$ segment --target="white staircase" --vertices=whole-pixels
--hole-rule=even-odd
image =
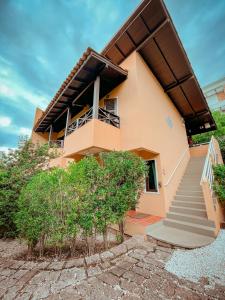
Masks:
[[[215,225],[213,221],[207,219],[206,209],[201,186],[200,183],[205,161],[205,157],[191,157],[176,194],[171,204],[169,211],[164,220],[158,223],[148,226],[147,231],[147,235],[158,240],[171,244],[187,248],[194,248],[209,244],[214,240],[215,234]]]

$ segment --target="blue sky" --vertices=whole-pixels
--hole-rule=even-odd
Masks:
[[[139,0],[0,0],[0,151],[12,147],[16,147],[19,135],[29,134],[32,127],[32,123],[36,106],[45,108],[60,85],[86,48],[90,46],[100,52],[106,44],[140,2]],[[201,86],[218,79],[225,75],[225,0],[164,0],[167,6]]]

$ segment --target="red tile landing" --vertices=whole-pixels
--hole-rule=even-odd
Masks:
[[[161,220],[162,218],[163,217],[153,215],[143,214],[145,216],[141,217],[138,217],[141,213],[134,210],[131,210],[127,212],[126,222],[129,223],[135,224],[139,224],[145,227],[149,225],[153,224]]]

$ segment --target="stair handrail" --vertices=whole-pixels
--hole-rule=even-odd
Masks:
[[[167,186],[170,182],[174,175],[180,164],[184,158],[186,153],[189,149],[189,148],[188,146],[182,154],[179,161],[178,162],[176,166],[173,171],[169,177],[167,181],[164,185],[165,186]]]
[[[217,164],[217,156],[214,144],[214,136],[212,136],[208,147],[208,150],[205,161],[201,178],[200,182],[201,186],[203,182],[207,181],[209,184],[209,186],[212,193],[212,188],[214,179],[213,168],[214,165]]]

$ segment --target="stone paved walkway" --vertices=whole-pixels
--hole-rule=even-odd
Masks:
[[[154,299],[185,299],[189,300],[206,299],[225,299],[225,287],[215,284],[214,287],[208,285],[207,279],[203,278],[197,283],[181,279],[165,270],[164,266],[166,262],[170,257],[173,250],[144,241],[139,237],[128,240],[123,244],[103,253],[102,255],[95,255],[89,258],[72,260],[65,262],[45,262],[39,263],[19,261],[13,260],[8,257],[0,257],[0,299],[19,299],[23,300],[30,299],[88,299],[92,300],[117,299],[130,299],[128,300],[143,299],[149,300]]]

